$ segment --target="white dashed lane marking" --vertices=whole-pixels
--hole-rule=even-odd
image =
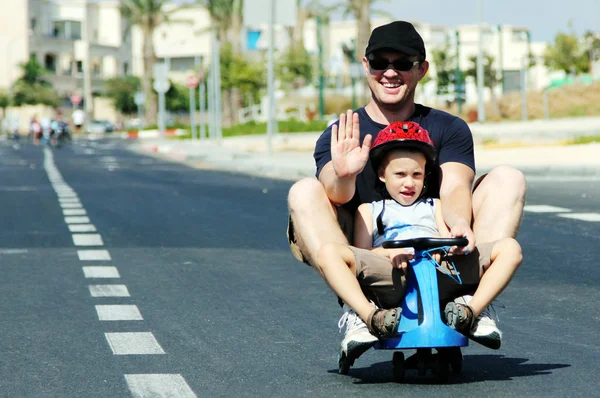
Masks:
[[[85,209],[64,209],[62,213],[66,216],[82,216],[87,214]]]
[[[126,374],[125,378],[128,385],[134,398],[166,397],[193,398],[197,397],[190,388],[183,377],[179,374]]]
[[[109,284],[111,285],[90,285],[89,287],[90,295],[93,297],[130,297],[127,287],[124,285]]]
[[[95,232],[97,231],[95,226],[91,224],[70,224],[68,225],[70,232]]]
[[[54,162],[52,152],[44,147],[44,167],[58,198],[61,207],[75,246],[103,246],[104,242],[89,218],[75,191],[64,181]],[[125,374],[125,378],[131,393],[135,397],[164,397],[195,398],[196,396],[184,379],[180,374]],[[124,333],[105,333],[105,337],[114,355],[161,355],[166,353],[151,332],[126,332]],[[144,321],[137,305],[124,305],[109,304],[95,306],[99,321]],[[127,286],[122,284],[98,284],[87,286],[91,296],[97,298],[130,297]],[[119,270],[114,266],[104,265],[82,266],[84,278],[93,279],[120,279]],[[99,250],[77,250],[79,261],[111,261],[109,250]],[[109,170],[118,169],[116,158],[108,156],[100,159],[105,163]],[[85,150],[85,154],[93,154],[94,150]]]
[[[85,216],[68,216],[66,217],[65,218],[65,222],[68,224],[88,224],[91,222],[90,221],[89,217]]]
[[[537,213],[552,213],[559,217],[583,221],[592,222],[600,222],[600,213],[573,213],[571,209],[547,205],[528,205],[524,207],[524,211],[528,212]]]
[[[62,203],[80,203],[80,202],[79,198],[75,197],[67,197],[63,198],[59,198],[59,202]]]
[[[565,208],[546,205],[528,205],[524,207],[524,211],[532,212],[537,213],[554,213],[569,212],[572,210]]]
[[[96,305],[95,307],[100,321],[125,321],[132,320],[139,321],[144,320],[137,306],[135,305]]]
[[[151,332],[123,332],[121,333],[105,333],[106,338],[114,355],[147,355],[166,354],[154,336]]]
[[[103,246],[104,244],[102,238],[100,234],[73,234],[72,237],[73,241],[76,246]]]
[[[109,252],[106,250],[77,250],[79,260],[84,261],[110,261],[111,259]]]
[[[596,213],[569,213],[567,214],[560,214],[557,216],[566,218],[579,220],[591,222],[600,222],[600,214]]]
[[[82,267],[84,274],[85,278],[121,278],[117,268],[113,266],[85,266]]]
[[[82,208],[82,204],[78,202],[77,203],[73,202],[75,203],[60,203],[61,208],[65,209],[68,208]]]

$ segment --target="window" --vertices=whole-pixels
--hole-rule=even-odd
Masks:
[[[123,73],[126,77],[128,75],[129,71],[129,64],[126,62],[124,62],[123,65]]]
[[[53,21],[51,36],[53,37],[70,40],[81,40],[81,22],[77,21],[67,21]]]
[[[31,31],[35,32],[37,27],[37,20],[34,16],[30,21],[30,27]]]

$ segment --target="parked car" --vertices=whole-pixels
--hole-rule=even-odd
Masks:
[[[110,121],[106,120],[93,120],[88,124],[87,128],[87,132],[90,133],[109,133],[114,131],[114,127]]]

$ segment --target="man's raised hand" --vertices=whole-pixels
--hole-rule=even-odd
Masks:
[[[367,135],[364,139],[362,147],[360,145],[360,138],[359,119],[358,114],[348,110],[346,115],[340,114],[339,127],[333,124],[331,135],[331,154],[333,167],[338,177],[343,178],[356,175],[362,171],[367,162],[372,139],[372,135]]]

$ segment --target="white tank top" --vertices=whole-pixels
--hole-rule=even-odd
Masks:
[[[409,206],[403,206],[393,200],[385,200],[385,211],[383,216],[384,234],[380,236],[377,226],[377,218],[382,210],[383,201],[377,201],[370,203],[373,220],[373,248],[381,247],[383,242],[389,240],[397,240],[422,237],[438,237],[439,235],[435,218],[435,201],[430,198],[425,198]]]

